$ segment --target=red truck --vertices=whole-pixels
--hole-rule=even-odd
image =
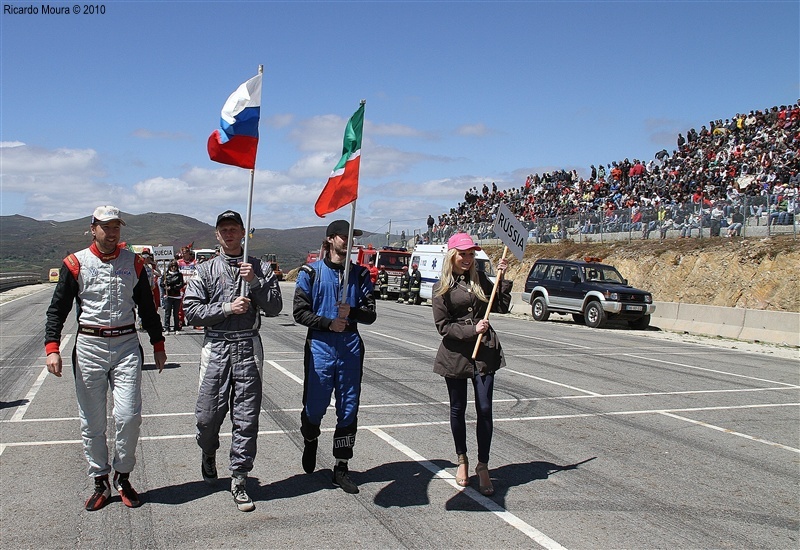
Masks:
[[[410,262],[411,252],[402,247],[387,247],[375,248],[370,244],[366,245],[354,245],[351,251],[351,261],[367,268],[370,261],[374,261],[375,265],[379,270],[383,267],[389,276],[389,286],[388,290],[390,295],[396,297],[399,293],[400,280],[403,273],[403,266],[410,268]]]

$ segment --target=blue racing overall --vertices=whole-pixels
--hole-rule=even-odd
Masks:
[[[347,286],[347,302],[351,307],[346,329],[342,332],[330,331],[330,325],[338,315],[338,303],[341,298],[345,266],[336,264],[327,258],[302,267],[297,278],[293,312],[295,321],[308,327],[304,358],[303,409],[301,415],[301,433],[306,440],[316,439],[320,433],[320,425],[334,393],[337,421],[333,444],[333,456],[338,459],[352,458],[356,433],[364,355],[364,345],[357,328],[359,323],[372,324],[376,318],[373,288],[368,269],[351,263]]]

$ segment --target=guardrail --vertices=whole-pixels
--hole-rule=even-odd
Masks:
[[[0,292],[22,286],[33,284],[38,284],[42,282],[40,274],[35,272],[12,272],[0,274]]]

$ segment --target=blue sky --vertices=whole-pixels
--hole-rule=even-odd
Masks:
[[[588,176],[589,165],[630,158],[650,159],[660,149],[674,150],[677,133],[743,112],[796,102],[800,94],[800,1],[477,2],[293,2],[105,2],[105,14],[44,15],[41,3],[15,2],[6,5],[39,7],[40,14],[1,14],[0,125],[2,187],[0,214],[63,221],[87,216],[98,204],[114,204],[127,213],[175,212],[212,223],[219,212],[230,207],[245,212],[250,171],[210,162],[205,147],[227,96],[265,65],[252,226],[286,228],[327,224],[330,219],[349,216],[349,206],[321,220],[312,212],[315,200],[340,156],[345,123],[363,98],[367,100],[356,225],[371,231],[424,229],[425,219],[455,207],[469,187],[495,181],[500,189],[522,186],[528,173],[573,168]],[[50,6],[71,6],[75,3],[49,2]]]

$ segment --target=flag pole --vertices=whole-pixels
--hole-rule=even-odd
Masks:
[[[357,199],[351,203],[351,211],[347,244],[347,251],[345,260],[343,285],[340,303],[346,303],[348,282],[349,280],[349,275],[354,232],[355,216]],[[364,106],[367,100],[363,99],[360,102],[360,106]]]
[[[245,233],[243,249],[243,262],[248,262],[248,255],[250,235],[251,226],[252,206],[253,200],[254,182],[255,166],[250,171],[250,178],[247,203]],[[242,287],[241,295],[245,297],[248,293],[248,286],[246,282]],[[263,75],[263,66],[261,63],[258,67],[258,73]]]
[[[347,291],[349,278],[349,274],[351,262],[351,256],[354,234],[354,225],[356,206],[357,199],[351,203],[351,211],[348,236],[347,241],[347,251],[345,260],[343,280],[342,293],[340,303],[346,303],[347,297]]]

